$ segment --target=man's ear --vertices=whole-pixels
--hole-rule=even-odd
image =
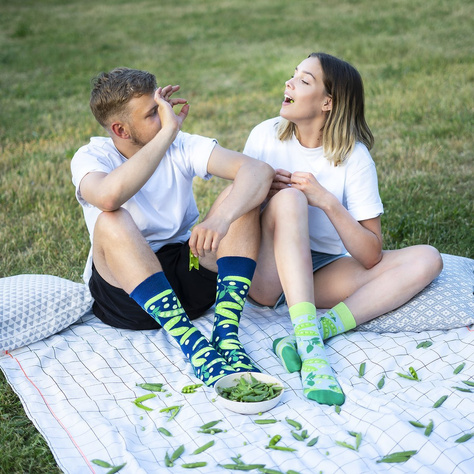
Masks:
[[[332,98],[330,97],[326,97],[323,102],[323,106],[322,110],[324,111],[328,111],[332,110]]]
[[[110,127],[112,134],[119,138],[123,139],[127,139],[130,138],[130,134],[128,133],[128,129],[120,122],[113,122]]]

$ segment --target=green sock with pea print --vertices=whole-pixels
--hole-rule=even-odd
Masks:
[[[319,318],[319,325],[320,335],[321,333],[324,341],[336,335],[350,330],[356,327],[356,322],[348,307],[342,302],[329,310]],[[301,363],[296,346],[296,336],[290,335],[276,339],[273,343],[273,348],[276,355],[280,358],[285,369],[290,373],[300,371]]]
[[[176,340],[183,352],[189,360],[196,376],[208,386],[212,386],[222,377],[236,372],[217,352],[203,335],[192,323],[186,314],[163,272],[158,272],[146,279],[131,292],[130,296],[149,314]]]
[[[218,272],[214,324],[210,341],[215,348],[237,372],[247,371],[260,372],[255,366],[245,350],[238,337],[239,323],[256,265],[255,261],[246,257],[230,256],[217,259]]]
[[[322,338],[319,331],[315,306],[308,302],[301,302],[290,307],[289,312],[295,333],[298,353],[302,361],[301,375],[304,395],[308,398],[316,401],[321,404],[334,405],[341,405],[345,402],[345,397],[340,386],[335,377],[332,369],[327,359]]]

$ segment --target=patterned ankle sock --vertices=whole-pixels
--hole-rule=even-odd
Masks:
[[[342,301],[326,313],[322,315],[318,322],[319,333],[322,334],[324,340],[353,329],[356,325],[355,319],[347,306]],[[296,342],[296,338],[293,334],[276,339],[273,343],[273,348],[275,353],[281,360],[283,365],[287,371],[291,373],[301,369],[296,366],[301,366],[301,362],[298,354]]]
[[[280,359],[284,367],[288,373],[292,373],[297,372],[301,370],[302,364],[301,359],[297,351],[296,344],[296,337],[293,335],[289,335],[281,338],[275,339],[273,343],[273,349],[275,353]]]
[[[224,376],[235,372],[210,344],[198,329],[192,323],[186,314],[163,272],[158,272],[148,278],[135,288],[130,295],[144,310],[148,313],[175,339],[190,362],[196,376],[208,386],[213,386],[215,382]]]
[[[342,301],[320,317],[320,329],[324,340],[355,328],[356,322],[348,307]]]
[[[241,315],[250,286],[256,265],[255,261],[248,258],[247,257],[222,257],[217,261],[218,269],[217,286],[214,323],[210,341],[214,347],[228,362],[237,372],[250,371],[261,372],[255,367],[238,338],[239,323]]]
[[[314,305],[306,302],[301,302],[289,308],[290,317],[295,331],[298,351],[302,361],[301,375],[304,395],[308,398],[316,401],[321,404],[334,405],[341,405],[345,402],[345,397],[340,386],[337,381],[327,359],[323,343],[319,331],[317,323],[316,309]]]

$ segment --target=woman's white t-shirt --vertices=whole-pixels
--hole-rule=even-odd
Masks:
[[[375,164],[366,146],[361,143],[357,143],[353,152],[342,165],[335,166],[324,156],[322,147],[311,149],[303,147],[295,137],[289,140],[283,141],[279,140],[276,133],[280,116],[265,121],[256,126],[251,132],[246,143],[243,153],[270,164],[274,169],[284,169],[290,172],[302,171],[312,173],[321,185],[333,194],[357,221],[369,219],[376,217],[383,213],[383,207],[379,194]],[[325,213],[317,207],[309,206],[309,228],[311,249],[316,251],[335,255],[345,253],[346,250],[336,230]]]
[[[166,244],[184,242],[189,239],[191,227],[196,223],[199,215],[193,193],[192,182],[195,175],[208,180],[211,176],[207,171],[208,160],[217,141],[206,137],[179,132],[176,138],[167,151],[154,173],[141,189],[121,207],[129,211],[140,231],[154,252]],[[92,137],[89,143],[78,150],[71,161],[72,181],[76,188],[76,198],[81,203],[92,246],[95,223],[101,211],[84,200],[80,192],[80,183],[86,174],[97,171],[109,173],[127,160],[115,147],[110,137]],[[92,247],[91,249],[84,273],[84,281],[88,281],[90,277],[92,258]]]

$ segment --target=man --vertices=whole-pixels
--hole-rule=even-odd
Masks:
[[[109,137],[94,137],[74,155],[71,166],[77,198],[82,206],[92,245],[84,276],[94,298],[93,312],[104,322],[115,327],[134,329],[164,328],[174,337],[191,363],[196,376],[209,386],[225,375],[241,371],[256,370],[238,338],[239,321],[255,267],[259,243],[259,205],[265,199],[275,173],[270,166],[241,154],[220,147],[215,140],[179,131],[189,112],[189,104],[183,98],[171,98],[180,86],[157,87],[155,76],[147,72],[124,68],[117,68],[96,78],[91,94],[90,105],[95,117],[108,133]],[[233,181],[217,198],[205,219],[191,230],[199,216],[192,189],[194,175],[208,180],[213,175]],[[190,321],[215,304],[215,315],[213,331],[209,342]],[[173,106],[182,106],[178,114],[173,111]]]

